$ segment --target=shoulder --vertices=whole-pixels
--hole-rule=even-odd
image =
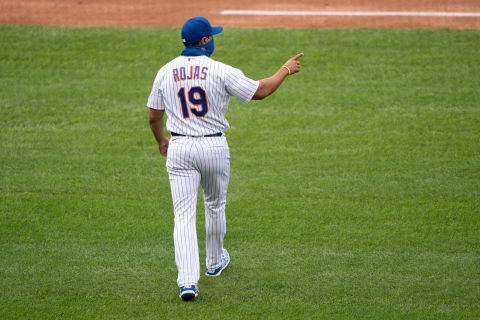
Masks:
[[[158,71],[156,75],[156,81],[161,81],[166,75],[171,73],[173,68],[177,67],[179,65],[180,61],[179,58],[181,57],[176,57],[161,67]]]
[[[225,63],[218,61],[212,59],[208,57],[204,57],[206,63],[207,63],[214,69],[219,73],[223,74],[223,76],[243,75],[243,72],[239,69]]]
[[[207,57],[205,58],[209,59],[215,63],[219,66],[220,66],[224,69],[226,73],[234,73],[232,74],[239,73],[244,73],[239,69],[237,68],[222,62],[217,61]]]
[[[181,61],[182,57],[180,56],[173,59],[164,65],[160,68],[159,73],[162,72],[164,72],[171,69],[172,68],[176,67],[177,65],[181,63]]]
[[[204,57],[208,59],[217,65],[222,67],[223,68],[227,70],[233,69],[237,69],[225,63],[218,61],[212,59],[208,57]]]
[[[226,64],[222,63],[223,62],[218,61],[206,56],[198,56],[200,57],[195,57],[198,59],[199,63],[208,66],[210,66],[218,68],[225,68]]]

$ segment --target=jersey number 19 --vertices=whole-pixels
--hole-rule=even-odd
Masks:
[[[203,117],[207,114],[208,110],[208,104],[207,100],[206,93],[201,87],[197,86],[191,88],[188,92],[188,99],[191,105],[194,105],[189,107],[187,101],[184,87],[180,88],[177,95],[179,97],[182,109],[182,114],[184,119],[189,119],[190,115],[189,109],[197,117]],[[201,106],[201,108],[195,107],[193,106]]]

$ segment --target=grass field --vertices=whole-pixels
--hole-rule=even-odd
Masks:
[[[228,230],[225,242],[233,261],[219,279],[200,278],[200,297],[192,304],[179,300],[173,251],[173,214],[164,158],[159,155],[147,121],[146,101],[157,70],[181,51],[178,28],[79,28],[0,26],[0,78],[0,318],[157,319],[480,319],[480,31],[441,30],[283,30],[227,29],[217,37],[214,58],[242,69],[247,76],[257,79],[269,76],[288,58],[303,51],[302,72],[288,79],[272,97],[245,105],[233,98],[227,116],[232,128],[227,134],[233,165],[227,206]],[[204,237],[203,204],[199,201],[197,218],[201,258],[204,262]]]

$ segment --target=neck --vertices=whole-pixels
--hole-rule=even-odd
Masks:
[[[213,53],[215,48],[214,45],[214,39],[212,38],[206,43],[201,45],[190,47],[185,48],[182,52],[182,55],[187,56],[199,56],[204,55],[210,57]]]
[[[210,56],[209,52],[206,50],[205,45],[201,45],[199,46],[187,47],[182,51],[181,55],[184,56],[202,56],[200,55]]]

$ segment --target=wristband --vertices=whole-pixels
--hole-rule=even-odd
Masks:
[[[291,71],[290,70],[285,64],[284,66],[281,67],[284,68],[287,70],[289,76],[290,74],[291,76]]]

